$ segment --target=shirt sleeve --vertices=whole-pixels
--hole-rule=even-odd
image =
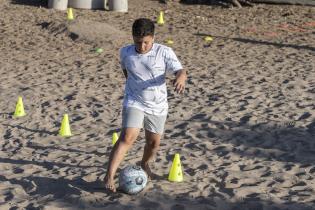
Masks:
[[[175,53],[171,48],[167,48],[166,51],[165,55],[165,59],[166,71],[169,73],[174,73],[178,71],[179,70],[183,69],[183,68]]]

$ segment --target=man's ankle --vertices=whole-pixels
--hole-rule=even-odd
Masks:
[[[112,180],[113,178],[113,177],[107,174],[106,174],[104,178],[106,180]]]
[[[142,166],[140,167],[144,167],[148,166],[148,162],[145,162],[141,161],[140,165]]]

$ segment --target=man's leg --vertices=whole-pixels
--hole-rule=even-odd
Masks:
[[[109,159],[109,161],[106,175],[104,179],[105,184],[105,188],[115,192],[116,190],[114,183],[114,177],[118,167],[123,159],[127,151],[129,150],[139,134],[140,128],[123,128],[119,138],[112,150]]]
[[[151,171],[149,165],[149,161],[153,159],[153,158],[156,154],[159,148],[161,137],[161,135],[156,133],[151,132],[147,130],[145,130],[146,143],[144,148],[144,152],[141,163],[141,166],[146,172],[150,178],[153,178],[153,174],[154,175]]]

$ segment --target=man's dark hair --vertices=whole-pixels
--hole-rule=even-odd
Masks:
[[[154,31],[155,27],[153,21],[149,20],[151,19],[144,18],[140,18],[136,20],[135,20],[132,26],[132,35],[136,37],[142,37],[147,36],[149,35],[154,36]]]

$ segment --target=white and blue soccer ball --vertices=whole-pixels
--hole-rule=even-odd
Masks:
[[[146,172],[139,166],[134,165],[130,165],[128,166],[127,166],[120,172],[119,177],[119,189],[128,194],[136,194],[143,190],[146,185],[148,180]]]

